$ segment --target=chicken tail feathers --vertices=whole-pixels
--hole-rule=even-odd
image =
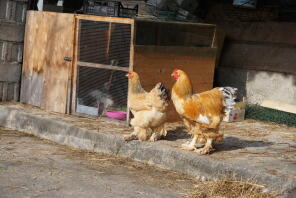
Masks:
[[[225,107],[225,112],[226,112],[234,108],[235,103],[236,104],[235,100],[237,96],[237,90],[239,89],[232,87],[224,87],[220,88],[220,90],[223,94],[223,100]]]
[[[159,93],[159,97],[163,100],[168,101],[170,98],[169,90],[167,88],[166,89],[162,83],[158,83],[155,87],[157,90],[158,88]]]

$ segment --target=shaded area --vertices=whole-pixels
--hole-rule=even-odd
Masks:
[[[187,131],[185,127],[183,126],[179,126],[173,130],[168,130],[168,134],[167,135],[164,139],[168,141],[175,141],[179,139],[188,139],[192,137],[191,134],[187,133]]]
[[[230,137],[225,137],[222,143],[215,143],[216,152],[223,151],[230,151],[235,150],[242,149],[250,147],[266,147],[274,144],[271,142],[252,140],[247,140],[241,139],[237,137],[229,136]]]

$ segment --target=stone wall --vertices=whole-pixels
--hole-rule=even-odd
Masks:
[[[21,74],[22,57],[23,51],[24,29],[25,23],[25,19],[27,7],[27,0],[0,0],[0,101],[17,101],[19,98],[20,78]]]
[[[294,35],[296,35],[296,22],[280,22],[277,18],[276,12],[272,9],[260,8],[254,10],[248,9],[236,8],[229,4],[215,4],[210,7],[207,17],[207,22],[215,24],[225,31],[225,40],[220,61],[216,70],[215,79],[215,86],[234,86],[240,88],[240,98],[245,97],[248,102],[259,104],[265,100],[274,100],[290,104],[296,104],[296,68],[295,64],[296,60],[296,40]]]

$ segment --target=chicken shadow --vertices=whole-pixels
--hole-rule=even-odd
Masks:
[[[168,130],[168,132],[165,138],[163,139],[169,141],[174,141],[182,139],[188,139],[192,138],[191,134],[190,134],[186,132],[186,128],[182,126],[181,126],[177,127],[178,128],[172,130]]]
[[[229,137],[225,137],[223,141],[221,142],[215,142],[214,145],[216,152],[223,151],[230,151],[247,148],[250,147],[266,147],[274,144],[273,142],[269,142],[256,140],[245,140],[235,137],[231,136]]]

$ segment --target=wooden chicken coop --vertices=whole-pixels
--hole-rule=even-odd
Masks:
[[[156,83],[162,81],[167,88],[171,88],[174,82],[170,75],[174,68],[179,68],[184,70],[190,75],[196,92],[204,91],[212,88],[215,64],[220,51],[219,44],[223,40],[215,25],[171,22],[160,22],[136,19],[47,12],[29,11],[27,17],[21,91],[21,102],[37,106],[49,111],[119,119],[128,121],[128,108],[127,104],[128,92],[128,81],[124,74],[133,70],[139,73],[143,87],[147,90],[153,88]],[[171,104],[169,115],[169,121],[175,121],[179,119]],[[111,113],[121,112],[120,116],[115,118]]]

